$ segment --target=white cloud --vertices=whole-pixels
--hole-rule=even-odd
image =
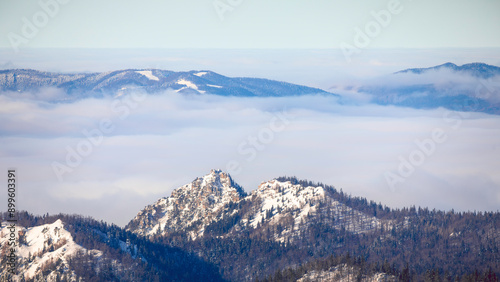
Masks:
[[[399,95],[402,87],[408,87],[408,89],[419,87],[430,86],[437,90],[437,95],[449,96],[460,95],[467,95],[471,97],[483,99],[493,103],[500,103],[500,76],[494,76],[486,79],[472,76],[465,73],[458,73],[448,69],[442,69],[438,70],[431,70],[421,74],[407,73],[398,73],[366,79],[360,79],[355,82],[337,85],[333,86],[345,97],[351,97],[358,100],[366,101],[366,97],[357,92],[358,90],[367,91],[362,88],[378,88],[383,89],[384,95]],[[413,90],[412,96],[425,95],[429,93],[425,90],[418,90],[424,92],[417,92],[417,90]]]
[[[39,100],[1,96],[0,153],[4,170],[11,166],[18,168],[21,186],[20,203],[23,209],[39,213],[51,212],[82,213],[124,225],[142,208],[162,196],[168,196],[173,189],[209,172],[213,167],[225,170],[229,161],[237,162],[241,171],[232,176],[248,191],[255,189],[260,182],[284,175],[292,175],[333,185],[355,195],[364,196],[394,207],[416,205],[459,210],[477,209],[494,210],[500,205],[498,191],[500,183],[496,168],[500,167],[498,156],[500,152],[500,117],[476,113],[460,120],[460,126],[454,129],[455,123],[443,121],[443,109],[429,111],[369,105],[355,106],[338,105],[335,97],[311,96],[284,98],[244,98],[211,96],[183,96],[170,91],[160,95],[148,96],[124,116],[112,109],[113,99],[86,99],[69,103],[50,104]],[[427,139],[435,128],[442,128],[448,137],[404,183],[399,183],[394,191],[390,189],[384,179],[384,172],[398,170],[399,156],[405,157],[418,148],[413,141]],[[81,163],[63,176],[63,182],[59,182],[51,166],[54,161],[65,165],[69,147],[75,150],[87,139],[81,130],[94,131],[104,118],[112,122],[113,130],[103,135],[102,142],[92,146],[89,154],[82,157]],[[275,116],[282,112],[286,113],[289,123],[280,123]],[[249,141],[252,136],[262,141],[257,148],[251,146]],[[250,153],[241,153],[238,148],[255,149],[253,160]]]

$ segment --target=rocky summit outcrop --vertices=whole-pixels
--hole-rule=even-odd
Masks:
[[[127,229],[132,231],[137,234],[146,236],[151,235],[160,234],[164,235],[177,232],[187,232],[193,239],[203,235],[204,229],[207,225],[221,217],[223,208],[226,204],[233,202],[237,202],[246,196],[242,188],[233,181],[229,174],[218,170],[212,170],[209,174],[197,178],[190,183],[176,189],[172,192],[171,196],[162,198],[153,204],[140,211],[136,217],[127,225]]]
[[[339,230],[343,229],[355,233],[369,232],[378,229],[383,222],[377,218],[356,210],[340,202],[336,190],[332,187],[310,183],[300,183],[293,179],[279,178],[264,182],[247,196],[240,186],[226,173],[213,169],[210,173],[174,190],[170,196],[162,198],[140,211],[137,215],[127,226],[127,230],[142,236],[168,236],[174,234],[183,234],[195,239],[208,234],[223,237],[237,235],[246,232],[253,233],[263,229],[280,230],[271,236],[277,242],[293,241],[313,224],[321,223]]]

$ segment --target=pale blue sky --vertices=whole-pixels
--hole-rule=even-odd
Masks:
[[[59,3],[54,0],[28,1],[0,0],[0,47],[11,47],[10,35],[15,34],[27,39],[19,44],[20,48],[33,47],[145,48],[339,48],[342,42],[353,44],[356,28],[364,29],[374,18],[371,12],[386,10],[390,1],[274,0],[184,0],[180,1],[162,0],[135,1],[123,0],[98,1],[92,0],[65,0],[66,4],[57,4],[58,8],[48,9],[54,12],[45,19],[43,13],[47,14],[39,3]],[[400,0],[397,14],[393,14],[387,26],[383,27],[371,38],[367,48],[397,48],[500,47],[500,1],[494,0],[471,1],[467,0],[422,0],[418,1]],[[27,37],[23,35],[24,18],[31,22],[38,20],[40,28]],[[232,9],[217,13],[215,3],[222,7],[233,3]]]

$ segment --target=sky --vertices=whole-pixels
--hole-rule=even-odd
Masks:
[[[498,32],[500,28],[500,2],[495,0],[480,0],[476,1],[460,0],[421,1],[403,0],[374,1],[286,0],[267,1],[261,0],[185,0],[181,1],[163,0],[134,1],[130,0],[114,0],[106,1],[50,0],[30,1],[0,0],[0,47],[12,47],[12,41],[21,48],[52,48],[259,48],[300,48],[321,49],[341,48],[343,43],[353,46],[358,28],[369,37],[365,46],[374,48],[459,48],[500,47]],[[12,40],[12,34],[20,36],[26,40]]]
[[[355,98],[356,104],[340,105],[336,99],[323,97],[263,98],[226,98],[208,95],[196,99],[180,96],[168,90],[157,96],[147,96],[122,120],[112,109],[112,105],[127,98],[82,99],[71,103],[53,104],[49,100],[66,94],[55,88],[26,93],[0,93],[0,169],[16,168],[18,172],[20,208],[39,214],[64,212],[88,215],[124,226],[139,210],[212,169],[228,170],[236,162],[239,169],[230,172],[234,179],[249,192],[257,188],[260,182],[286,175],[333,185],[345,192],[396,207],[415,205],[446,210],[497,210],[500,205],[500,157],[500,116],[476,113],[445,119],[446,109],[422,110],[378,106],[367,103],[366,95],[349,89],[362,85],[405,83],[391,78],[391,73],[413,67],[427,67],[449,62],[460,64],[479,62],[500,66],[500,1],[409,1],[259,1],[230,0],[202,1],[102,1],[52,0],[28,1],[0,0],[0,69],[25,68],[58,72],[96,72],[126,69],[211,70],[227,76],[263,77],[315,87]],[[76,168],[59,179],[53,168],[53,162],[65,163],[69,151],[88,141],[83,132],[96,132],[102,119],[111,119],[114,130],[106,134]],[[413,172],[395,185],[389,185],[385,176],[398,170],[437,130],[445,137]],[[248,139],[268,131],[271,120],[287,117],[285,126],[251,157],[237,148],[248,146]],[[438,74],[432,84],[449,77],[453,82],[464,82],[464,78]],[[476,81],[466,81],[472,88]]]

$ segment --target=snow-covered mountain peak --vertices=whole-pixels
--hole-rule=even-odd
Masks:
[[[170,233],[182,230],[191,229],[190,235],[193,239],[202,235],[205,227],[213,221],[219,214],[226,204],[240,201],[245,195],[243,189],[233,181],[230,175],[220,170],[212,170],[209,174],[197,178],[191,182],[176,189],[172,193],[170,197],[160,199],[154,204],[147,207],[143,210],[129,223],[128,228],[139,234],[149,236],[157,234],[161,234]]]
[[[295,206],[300,202],[304,202],[314,200],[322,200],[325,196],[325,191],[323,187],[310,185],[306,186],[299,184],[294,184],[290,181],[281,181],[274,179],[260,184],[258,189],[252,192],[252,195],[255,195],[263,199],[265,203],[274,198],[279,198],[284,208]],[[264,204],[264,209],[266,206]]]
[[[281,181],[274,179],[269,181],[261,183],[257,190],[253,191],[247,198],[260,199],[259,209],[253,218],[249,223],[253,228],[257,227],[259,223],[263,223],[270,219],[271,224],[279,222],[280,218],[284,216],[288,216],[291,211],[300,211],[294,214],[294,220],[299,222],[308,215],[316,212],[316,204],[325,198],[325,191],[323,187],[319,186],[304,186],[300,184],[294,184],[290,181]]]
[[[380,223],[378,219],[353,209],[344,203],[339,202],[335,190],[323,185],[290,178],[283,177],[261,183],[245,200],[254,204],[242,219],[241,226],[254,228],[258,230],[260,226],[266,228],[275,228],[280,231],[274,235],[274,240],[282,242],[296,238],[312,224],[324,224],[340,230],[344,229],[354,233],[368,232],[376,228]]]
[[[207,197],[211,198],[220,197],[222,201],[232,200],[235,201],[246,195],[242,188],[233,181],[229,174],[220,170],[212,169],[210,173],[202,177],[198,177],[190,183],[182,186],[174,190],[171,197],[172,198],[178,197],[182,195],[189,194],[189,196],[198,196],[202,198]]]
[[[242,188],[235,183],[228,174],[220,170],[212,170],[206,175],[195,179],[191,182],[174,190],[170,197],[160,199],[140,212],[128,225],[127,229],[137,234],[149,236],[174,234],[175,233],[186,234],[194,239],[204,235],[206,229],[209,234],[218,234],[217,236],[245,230],[259,230],[259,227],[273,227],[280,226],[280,236],[276,235],[274,240],[284,242],[290,238],[296,237],[312,223],[311,218],[320,218],[323,223],[337,229],[343,229],[355,233],[365,232],[376,228],[379,224],[378,219],[353,209],[338,201],[335,189],[331,189],[326,186],[298,180],[294,178],[279,178],[261,183],[258,188],[246,196]]]
[[[86,250],[74,242],[73,238],[70,232],[66,230],[63,222],[59,219],[52,223],[33,227],[25,228],[19,226],[15,227],[19,237],[19,245],[17,250],[17,254],[21,259],[21,269],[26,279],[35,277],[49,264],[59,261],[60,263],[57,268],[69,269],[67,260],[81,250]],[[0,245],[5,245],[11,232],[7,229],[8,224],[3,222],[1,232]],[[15,277],[13,281],[21,281],[20,277]],[[96,255],[100,255],[100,251],[93,251]],[[50,273],[47,277],[53,277]]]

